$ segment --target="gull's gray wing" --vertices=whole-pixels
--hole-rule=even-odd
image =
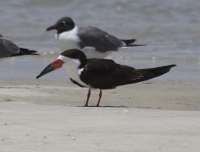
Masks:
[[[121,47],[125,44],[122,42],[123,41],[119,39],[98,28],[94,27],[88,27],[84,28],[79,26],[77,35],[78,35],[81,41],[79,44],[82,49],[88,47],[94,47],[97,51],[101,52],[112,51],[117,51],[119,47]]]
[[[16,53],[19,53],[20,51],[19,47],[15,44],[9,40],[8,39],[0,38],[0,58],[3,57],[9,57]]]

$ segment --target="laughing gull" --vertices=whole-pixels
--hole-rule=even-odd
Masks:
[[[34,53],[38,52],[37,51],[33,50],[31,50],[24,48],[19,48],[16,44],[5,38],[0,34],[0,58],[7,57],[17,56],[26,55],[39,55]]]
[[[102,93],[101,89],[111,89],[115,88],[119,86],[135,83],[151,79],[157,77],[166,73],[169,72],[172,67],[176,66],[175,64],[160,67],[144,69],[135,69],[131,67],[125,65],[121,65],[116,63],[112,60],[106,59],[86,59],[86,55],[81,51],[76,49],[73,49],[62,52],[60,55],[57,59],[46,67],[36,78],[38,78],[48,73],[57,69],[61,68],[63,64],[65,65],[69,76],[72,82],[77,85],[81,87],[87,87],[89,88],[86,102],[85,106],[88,106],[88,102],[90,97],[91,89],[91,88],[100,89],[99,99],[97,104],[96,106],[98,107],[101,99]]]
[[[87,58],[104,58],[109,54],[114,51],[118,51],[118,49],[137,46],[144,46],[146,45],[142,45],[132,44],[136,41],[135,39],[131,39],[127,40],[119,39],[115,36],[111,35],[104,31],[98,28],[89,26],[87,27],[77,27],[74,22],[70,17],[64,17],[60,19],[55,23],[55,24],[47,28],[46,31],[55,30],[57,30],[57,33],[55,34],[55,38],[60,49],[63,51],[71,49],[78,49],[82,51],[86,54]]]

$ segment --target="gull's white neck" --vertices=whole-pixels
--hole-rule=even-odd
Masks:
[[[78,28],[76,25],[72,30],[63,32],[58,34],[55,34],[55,38],[57,42],[58,47],[63,51],[70,50],[68,49],[73,49],[75,48],[80,49],[79,45],[78,44],[80,41],[80,39],[77,34],[78,30]]]
[[[89,86],[80,80],[80,75],[83,69],[78,69],[78,67],[79,67],[81,63],[80,60],[76,59],[69,58],[61,55],[57,58],[63,61],[64,63],[65,68],[66,66],[67,72],[69,77],[83,86],[87,87]]]

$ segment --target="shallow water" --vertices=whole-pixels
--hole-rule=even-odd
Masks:
[[[62,0],[9,0],[0,0],[0,33],[13,41],[20,46],[38,50],[41,56],[28,56],[0,59],[0,79],[33,79],[51,62],[57,57],[60,51],[56,44],[54,37],[55,31],[45,33],[45,29],[63,16],[68,16],[72,17],[78,26],[88,26],[86,25],[96,26],[112,34],[121,38],[136,38],[138,44],[148,44],[144,47],[137,47],[120,51],[116,53],[112,53],[108,58],[114,59],[116,62],[133,66],[136,68],[146,68],[171,64],[178,64],[170,73],[156,79],[158,80],[191,81],[200,80],[200,42],[200,20],[199,16],[200,12],[200,0],[170,0],[166,1],[162,0],[119,0],[84,1]],[[41,78],[41,79],[62,80],[68,79],[66,70],[63,68]]]

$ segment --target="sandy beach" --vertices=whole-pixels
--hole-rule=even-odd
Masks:
[[[151,81],[148,83],[141,83],[120,87],[114,90],[104,90],[102,100],[99,108],[93,106],[96,104],[98,96],[98,90],[93,90],[91,99],[89,103],[90,107],[82,107],[85,103],[87,89],[80,88],[67,81],[29,80],[1,80],[0,97],[0,129],[1,127],[0,138],[1,152],[28,151],[47,151],[51,152],[56,151],[85,151],[89,152],[98,151],[121,151],[153,151],[177,151],[183,152],[190,151],[200,151],[200,120],[199,105],[198,101],[200,97],[198,90],[200,84],[197,82],[169,82]]]
[[[83,1],[46,0],[8,0],[0,0],[0,34],[9,39],[20,47],[38,51],[40,55],[0,58],[0,152],[159,152],[200,152],[200,50],[200,32],[199,28],[200,22],[200,2],[196,0],[170,0],[166,1],[152,0],[144,1],[118,0]],[[59,19],[66,16],[72,18],[78,28],[90,26],[97,27],[121,39],[136,39],[135,44],[143,44],[147,46],[134,47],[111,53],[107,58],[113,60],[117,63],[130,66],[137,69],[150,68],[173,64],[177,64],[169,73],[148,81],[119,87],[113,90],[103,90],[103,94],[99,108],[96,107],[100,90],[92,90],[88,108],[84,107],[88,90],[74,85],[69,81],[69,77],[65,68],[50,73],[37,80],[35,78],[43,69],[58,57],[61,52],[55,39],[56,31],[45,32],[47,28],[52,25]]]

